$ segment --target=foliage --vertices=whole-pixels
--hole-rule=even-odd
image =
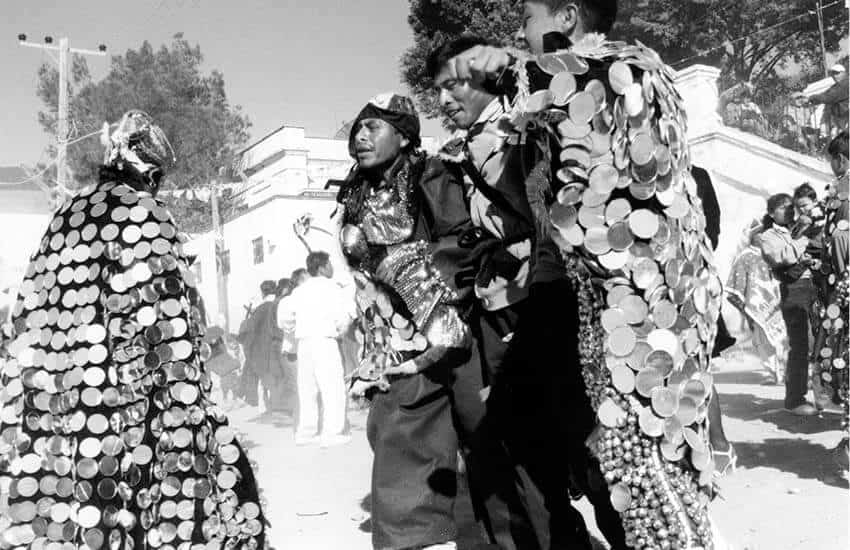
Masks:
[[[814,11],[815,0],[800,2],[778,2],[768,0],[620,0],[620,12],[610,38],[631,41],[636,39],[658,51],[663,59],[678,69],[693,63],[704,63],[722,68],[719,86],[722,91],[742,82],[751,84],[753,101],[767,108],[807,83],[823,77],[817,18]],[[430,50],[444,41],[465,33],[472,33],[504,43],[510,42],[518,27],[521,9],[515,0],[410,0],[409,22],[414,34],[414,44],[401,58],[402,75],[427,115],[437,117],[438,111],[431,86],[424,74],[425,61]],[[847,14],[841,1],[823,11],[827,51],[837,51],[839,41],[847,32]],[[825,6],[835,0],[824,0]]]
[[[71,90],[69,109],[70,140],[99,130],[105,121],[116,122],[125,111],[135,108],[148,112],[163,129],[173,145],[177,162],[168,172],[163,189],[202,189],[218,176],[219,167],[231,165],[234,154],[247,143],[250,123],[239,106],[230,105],[226,97],[224,76],[216,69],[205,75],[201,70],[202,56],[199,45],[192,46],[178,33],[169,46],[162,45],[157,51],[146,41],[136,50],[130,49],[122,56],[113,56],[110,71],[103,80],[92,82],[85,60],[75,55],[69,86]],[[68,146],[68,163],[78,184],[94,181],[103,158],[103,148],[96,136]],[[164,194],[163,198],[169,205],[184,231],[197,232],[208,230],[211,224],[209,204],[190,200],[178,194]],[[57,120],[58,72],[53,66],[45,65],[40,68],[37,93],[47,109],[39,114],[39,120],[46,133],[55,133]],[[239,209],[225,198],[221,202],[223,212]]]
[[[621,3],[620,23],[611,34],[616,38],[636,37],[659,52],[663,59],[678,69],[696,62],[721,67],[719,86],[722,91],[743,82],[752,85],[752,99],[761,106],[768,107],[805,83],[823,78],[824,72],[817,17],[815,12],[816,0],[797,2],[776,2],[772,0],[750,0],[746,2],[735,0],[628,0]],[[825,0],[823,5],[834,4],[823,11],[825,44],[828,51],[833,52],[839,48],[839,40],[846,35],[847,15],[842,3]]]

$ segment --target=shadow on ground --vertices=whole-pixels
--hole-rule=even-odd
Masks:
[[[735,448],[739,456],[738,466],[749,468],[766,467],[794,474],[803,479],[813,479],[828,485],[844,489],[850,488],[847,480],[842,476],[839,466],[833,461],[832,450],[803,439],[768,439],[763,442],[757,443],[747,442],[735,443]]]
[[[714,372],[713,377],[715,384],[752,385],[775,385],[773,377],[767,370],[751,371],[739,371]],[[778,385],[784,387],[784,385],[780,384]]]
[[[790,433],[811,435],[828,431],[841,429],[841,415],[831,411],[826,411],[821,416],[799,417],[785,410],[783,400],[764,398],[748,393],[732,393],[720,392],[721,409],[724,417],[734,418],[747,422],[758,420],[776,425],[779,429]]]

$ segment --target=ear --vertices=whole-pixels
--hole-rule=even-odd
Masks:
[[[558,10],[555,15],[556,23],[561,33],[568,37],[579,25],[580,17],[579,8],[577,4],[573,3],[569,3]]]
[[[400,134],[401,139],[400,141],[401,149],[406,149],[410,144],[410,140],[406,137]]]

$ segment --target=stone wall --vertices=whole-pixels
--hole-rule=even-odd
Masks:
[[[775,193],[792,193],[795,187],[807,181],[821,193],[833,178],[828,165],[823,159],[813,158],[781,147],[771,142],[751,134],[724,126],[717,112],[718,98],[717,79],[720,73],[717,68],[696,64],[679,72],[676,85],[685,102],[689,127],[688,135],[693,163],[710,171],[721,208],[721,237],[717,252],[717,265],[724,279],[728,273],[744,227],[753,219],[764,215],[766,198]]]

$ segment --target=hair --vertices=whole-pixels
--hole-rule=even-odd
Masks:
[[[324,266],[330,263],[330,258],[328,253],[321,251],[311,252],[307,257],[306,261],[307,271],[310,275],[315,277],[319,274],[319,270]]]
[[[301,279],[302,279],[309,274],[305,268],[296,268],[292,273],[290,279],[290,284],[293,290],[300,284]]]
[[[847,130],[843,130],[836,135],[829,144],[827,148],[827,152],[830,157],[836,157],[843,156],[846,158],[850,158],[850,139]]]
[[[261,292],[264,297],[271,295],[276,294],[277,288],[277,283],[272,280],[266,280],[261,283],[260,288]]]
[[[447,41],[436,47],[430,52],[426,60],[425,71],[427,78],[433,81],[442,68],[453,58],[462,53],[476,46],[495,45],[494,43],[476,35],[462,35],[460,37]]]
[[[762,221],[754,218],[746,228],[745,237],[747,245],[755,246],[759,246],[760,237],[765,228],[764,227]]]
[[[617,0],[524,0],[524,2],[541,4],[546,6],[552,14],[565,8],[570,4],[577,4],[580,11],[580,15],[584,25],[585,31],[590,32],[608,33],[613,26],[616,19],[618,9]]]
[[[279,297],[282,297],[290,292],[290,278],[282,278],[278,280],[276,292]]]
[[[806,181],[795,189],[793,195],[793,199],[795,202],[801,199],[806,198],[810,199],[813,201],[817,201],[817,194],[814,188]]]
[[[771,195],[767,200],[767,212],[762,219],[762,227],[765,229],[769,229],[774,225],[774,221],[771,215],[777,208],[786,203],[793,203],[793,199],[792,196],[785,193]]]

